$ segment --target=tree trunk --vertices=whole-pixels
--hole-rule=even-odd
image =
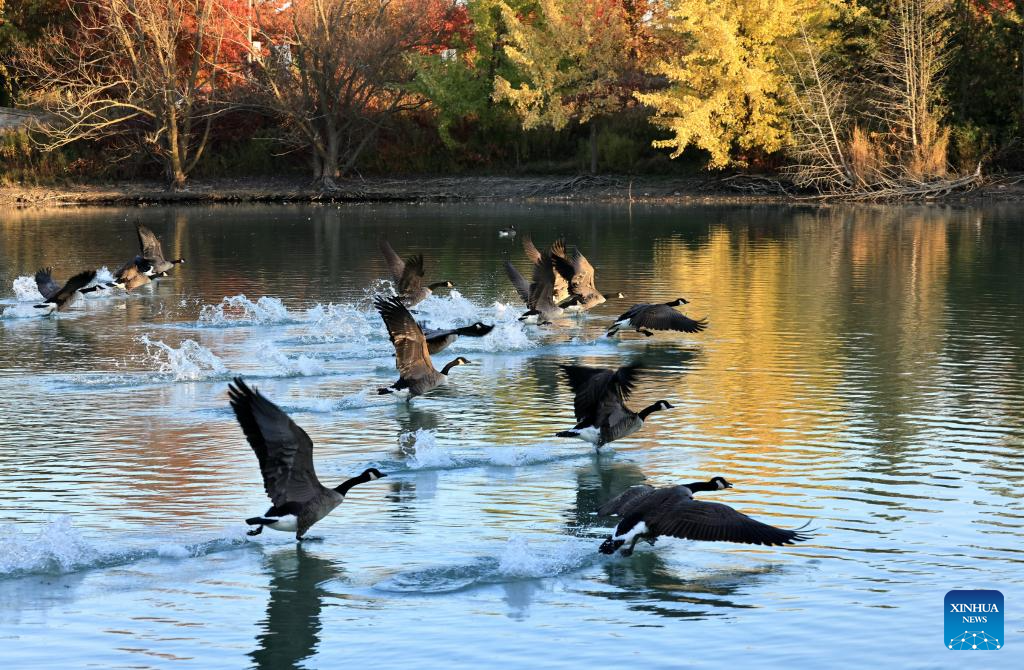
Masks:
[[[597,144],[597,125],[595,120],[590,120],[590,139],[589,143],[590,149],[590,174],[595,175],[597,174],[598,165]]]
[[[168,190],[177,191],[184,187],[186,176],[181,159],[180,148],[180,141],[177,124],[178,120],[176,114],[172,108],[167,116],[167,148],[168,156],[165,160],[166,174],[168,181]]]

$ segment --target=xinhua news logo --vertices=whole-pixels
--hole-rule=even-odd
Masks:
[[[946,594],[944,604],[944,621],[945,645],[949,650],[968,651],[999,650],[1004,646],[1004,598],[1002,592],[995,590],[952,590]]]

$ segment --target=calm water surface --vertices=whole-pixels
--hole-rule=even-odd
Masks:
[[[1020,208],[658,208],[495,205],[339,208],[295,206],[6,211],[0,219],[0,511],[9,523],[0,530],[0,635],[6,667],[310,668],[318,667],[593,667],[634,662],[660,667],[750,662],[756,667],[949,666],[966,661],[943,648],[942,596],[953,588],[996,588],[1007,598],[1006,647],[990,660],[1005,667],[1024,663],[1024,240]],[[242,519],[267,507],[255,461],[226,403],[226,382],[242,374],[292,414],[315,440],[319,475],[331,485],[374,464],[391,476],[360,488],[299,547],[283,532],[247,539]],[[672,484],[725,475],[736,488],[707,496],[780,526],[811,524],[818,532],[803,546],[766,548],[667,539],[626,559],[596,553],[610,522],[593,514],[602,501],[635,483]],[[390,344],[369,299],[387,286],[374,238],[384,230],[400,253],[424,252],[429,280],[453,280],[458,289],[422,303],[419,316],[434,326],[496,322],[490,337],[458,342],[438,363],[463,354],[475,364],[456,369],[450,387],[406,404],[373,392],[396,377]],[[544,244],[563,232],[597,267],[599,287],[629,296],[543,330],[516,322],[521,309],[500,267],[505,254],[527,271],[518,243],[497,239],[496,230],[512,222]],[[584,444],[551,437],[573,423],[571,396],[558,374],[558,363],[616,366],[638,358],[651,369],[634,394],[634,408],[667,398],[677,409],[654,415],[641,432],[596,455]],[[34,296],[24,277],[49,264],[60,279],[87,267],[115,267],[135,253],[134,220],[143,221],[163,237],[166,252],[188,259],[169,279],[130,295],[84,300],[56,318],[18,318]],[[711,320],[701,335],[603,338],[603,328],[632,302],[663,301],[689,298],[688,314]]]

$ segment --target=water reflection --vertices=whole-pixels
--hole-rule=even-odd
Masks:
[[[262,632],[257,635],[257,648],[248,654],[256,668],[263,670],[293,669],[301,667],[301,662],[313,656],[321,640],[322,621],[321,614],[329,593],[327,583],[344,577],[344,570],[337,563],[309,553],[300,546],[277,551],[268,558],[266,567],[270,575],[269,597],[264,618],[259,623]]]

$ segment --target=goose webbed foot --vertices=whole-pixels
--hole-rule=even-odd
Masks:
[[[647,337],[650,337],[654,335],[653,331],[643,329],[639,329],[638,331]]]
[[[258,526],[254,529],[247,532],[248,537],[249,536],[256,536],[262,533],[263,529],[263,525],[259,525],[261,526]]]

